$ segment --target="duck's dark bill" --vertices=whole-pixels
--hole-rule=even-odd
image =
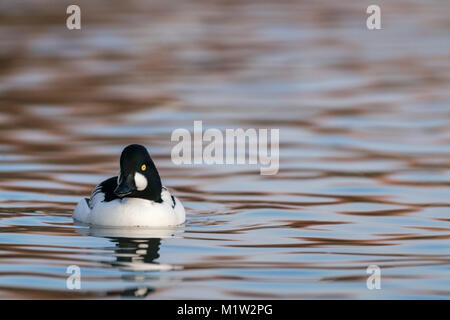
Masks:
[[[130,194],[136,189],[135,185],[134,180],[129,174],[125,179],[123,179],[114,191],[115,194],[119,197],[124,197]]]

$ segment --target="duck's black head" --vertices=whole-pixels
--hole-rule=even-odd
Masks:
[[[146,148],[140,145],[134,144],[126,147],[122,152],[120,160],[120,172],[117,183],[118,185],[114,192],[119,198],[129,197],[140,198],[161,202],[161,196],[162,186],[160,177],[156,168]]]

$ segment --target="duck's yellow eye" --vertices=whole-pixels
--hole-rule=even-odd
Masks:
[[[141,169],[142,171],[146,171],[147,168],[145,164],[144,163],[141,167]]]

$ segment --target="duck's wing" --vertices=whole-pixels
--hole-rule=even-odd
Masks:
[[[161,198],[164,203],[168,203],[173,208],[175,208],[176,202],[175,197],[171,195],[171,194],[166,187],[163,186],[162,189],[161,194]]]
[[[184,207],[181,202],[181,201],[171,194],[167,188],[163,187],[162,186],[161,198],[163,203],[167,204],[171,206],[176,217],[176,224],[181,224],[186,221],[186,216]]]
[[[88,223],[89,216],[91,211],[91,209],[89,206],[89,199],[85,198],[82,198],[77,205],[74,210],[73,217],[76,220],[84,223]]]
[[[101,202],[108,202],[119,198],[113,193],[117,186],[117,175],[116,177],[112,177],[102,182],[94,188],[91,194],[90,199],[86,199],[88,204],[91,209],[95,207],[95,205]]]

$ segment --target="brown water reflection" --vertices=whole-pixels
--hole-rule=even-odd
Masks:
[[[448,298],[450,294],[449,198],[450,190],[450,4],[446,1],[381,1],[383,30],[369,32],[365,27],[366,9],[371,1],[338,3],[323,1],[173,1],[77,1],[82,9],[82,31],[68,31],[65,26],[65,4],[44,0],[29,2],[7,0],[0,3],[0,235],[0,298],[102,298],[106,297],[193,298]],[[119,153],[129,142],[148,145],[165,184],[175,191],[189,211],[185,226],[159,234],[110,234],[74,224],[70,215],[79,198],[88,195],[97,182],[116,173]],[[204,128],[280,128],[280,172],[274,176],[261,176],[257,166],[175,166],[170,159],[172,129],[181,128],[193,129],[193,120],[202,120]],[[382,291],[366,289],[366,268],[373,263],[382,268]],[[76,264],[82,268],[82,290],[66,290],[67,266]]]

